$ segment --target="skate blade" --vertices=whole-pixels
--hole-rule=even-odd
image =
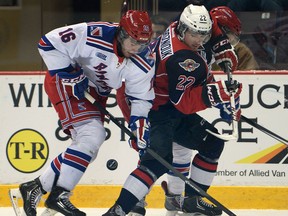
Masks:
[[[143,215],[138,213],[132,212],[128,212],[130,213],[126,216],[145,216]]]
[[[8,193],[9,195],[10,200],[16,216],[26,216],[25,212],[23,210],[21,213],[21,210],[19,206],[18,201],[20,199],[22,199],[22,196],[19,189],[17,188],[13,189],[10,189]]]
[[[166,215],[164,216],[178,216],[183,215],[181,214],[177,211],[166,211]]]
[[[197,213],[180,213],[176,214],[176,216],[204,216],[207,214]]]
[[[186,213],[179,211],[166,211],[166,215],[164,216],[206,216],[200,213]]]
[[[56,212],[58,211],[56,211],[52,209],[47,208],[42,212],[41,216],[53,216],[58,213]]]

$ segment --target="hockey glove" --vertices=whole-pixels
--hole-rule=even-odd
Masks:
[[[212,52],[213,51],[216,63],[224,70],[224,66],[225,62],[229,62],[231,66],[231,70],[233,71],[237,70],[238,62],[238,58],[236,52],[235,53],[234,48],[230,43],[228,37],[225,35],[220,35],[216,37],[211,39],[212,48]]]
[[[87,88],[88,90],[88,84],[89,80],[88,79],[84,74],[82,69],[80,69],[80,70],[74,73],[62,72],[57,73],[62,82],[64,89],[68,95],[69,96],[73,96],[77,98],[79,100],[85,98],[85,97],[84,93]]]
[[[242,84],[237,82],[236,80],[233,80],[233,84],[227,81],[220,80],[220,81],[210,83],[205,86],[203,86],[202,93],[202,97],[204,102],[208,107],[212,106],[216,106],[220,103],[229,103],[231,94],[232,90],[234,92],[234,96],[235,98],[239,97],[240,94],[242,90]]]
[[[136,137],[136,140],[131,138],[128,140],[130,147],[136,150],[137,151],[146,149],[149,144],[150,126],[150,124],[147,118],[143,117],[131,116],[130,119],[129,127]]]
[[[221,118],[225,120],[229,123],[231,123],[234,118],[237,121],[239,121],[241,116],[240,99],[240,97],[236,97],[238,98],[235,98],[235,109],[234,116],[232,116],[231,107],[230,101],[229,103],[225,103],[219,104],[215,107],[219,109],[220,109],[220,114]]]

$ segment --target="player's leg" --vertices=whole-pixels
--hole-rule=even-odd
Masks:
[[[27,216],[34,216],[37,214],[36,209],[40,200],[42,196],[42,195],[46,193],[46,191],[44,191],[40,181],[38,176],[38,178],[34,179],[34,180],[23,183],[19,185],[19,188],[15,189],[10,189],[9,192],[10,199],[12,203],[12,205],[17,216],[23,215],[22,214],[18,204],[18,200],[22,198],[23,200],[23,209],[24,211]]]
[[[168,169],[146,152],[141,157],[141,161],[140,166],[131,173],[126,180],[124,185],[118,198],[114,206],[113,206],[102,216],[121,216],[129,213],[134,206],[145,196],[147,195],[151,188],[158,178],[168,171]],[[167,115],[163,115],[160,119],[154,119],[150,111],[149,115],[151,123],[150,138],[150,148],[157,152],[157,153],[167,161],[171,163],[172,161],[172,148],[173,132],[174,128],[172,127],[171,118],[167,118]]]
[[[70,97],[66,92],[61,82],[57,80],[57,76],[51,76],[48,72],[44,82],[45,90],[58,114],[62,125],[63,131],[66,133],[71,133],[72,143],[64,152],[58,179],[56,183],[53,187],[49,196],[45,203],[46,207],[57,211],[65,215],[87,215],[75,207],[70,201],[69,197],[71,192],[80,180],[89,165],[96,157],[99,149],[106,137],[106,132],[103,125],[103,121],[104,115],[86,99],[79,100],[74,97]],[[98,95],[95,89],[91,87],[90,90],[90,94],[100,103],[105,106],[108,97],[102,97]]]
[[[181,211],[181,203],[183,199],[182,194],[183,196],[185,185],[184,181],[179,178],[180,177],[175,176],[173,172],[169,171],[167,177],[167,183],[163,181],[161,185],[165,193],[165,203],[164,205],[167,210],[166,215],[167,216],[175,216],[180,209]],[[183,175],[188,177],[190,168],[192,154],[192,150],[180,145],[179,145],[175,142],[173,142],[173,162],[172,164],[174,167],[176,169],[183,174]]]
[[[167,210],[166,216],[175,216],[182,207],[179,207],[180,203],[183,198],[182,196],[184,192],[185,187],[185,183],[179,177],[175,176],[173,172],[169,171],[167,174],[167,182],[162,182],[161,185],[165,193],[165,201],[164,205]],[[173,141],[173,161],[172,165],[180,172],[185,176],[188,176],[189,174],[190,167],[192,154],[192,150],[179,145]],[[145,199],[141,199],[131,211],[128,215],[131,216],[144,216],[146,212],[145,208],[146,204]]]
[[[224,146],[224,141],[208,133],[207,133],[206,129],[212,130],[213,132],[217,132],[217,129],[208,122],[201,117],[196,114],[190,116],[186,120],[189,127],[190,124],[190,128],[187,134],[187,137],[182,137],[178,144],[197,150],[198,152],[193,159],[191,164],[190,175],[190,179],[203,190],[207,191],[212,183],[213,179],[216,174],[217,169],[218,165],[218,160],[223,150]],[[204,201],[200,195],[193,189],[187,185],[185,187],[185,197],[183,203],[183,212],[198,214],[211,215],[222,215],[222,210],[215,206],[208,203]]]
[[[123,82],[121,87],[116,91],[116,97],[117,103],[127,123],[129,123],[131,109],[129,100],[126,98],[125,91],[125,83]],[[139,201],[133,208],[129,213],[128,216],[145,216],[146,212],[146,210],[145,208],[147,204],[144,196],[144,198]]]
[[[78,183],[85,172],[89,164],[94,161],[98,153],[100,147],[104,141],[106,136],[105,130],[101,121],[96,119],[92,119],[87,122],[82,122],[81,124],[73,126],[74,130],[71,130],[71,134],[73,142],[67,149],[65,152],[60,171],[59,177],[56,184],[53,188],[45,203],[45,205],[47,208],[55,210],[65,215],[87,215],[81,211],[72,204],[69,199],[71,192],[75,187]]]
[[[138,202],[136,204],[129,213],[128,216],[144,216],[146,215],[146,211],[145,207],[147,206],[146,200],[145,202],[146,196],[143,198]]]
[[[40,200],[42,196],[48,192],[50,192],[57,179],[63,158],[62,153],[54,159],[41,175],[35,179],[31,181],[26,182],[19,185],[19,188],[9,190],[9,194],[12,205],[17,216],[18,215],[22,215],[21,211],[18,204],[18,200],[21,199],[23,200],[23,210],[27,216],[31,216],[36,215],[36,209]],[[49,215],[54,215],[50,213]]]

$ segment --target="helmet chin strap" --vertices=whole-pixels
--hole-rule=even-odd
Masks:
[[[122,49],[123,39],[125,39],[120,36],[120,31],[122,30],[118,30],[116,34],[117,34],[116,38],[117,42],[116,46],[117,50],[117,53],[119,57],[124,57],[124,55]]]
[[[117,53],[119,57],[124,57],[124,55],[122,51],[122,44],[117,38],[117,46],[116,44],[117,49]]]
[[[184,27],[184,24],[183,24],[179,22],[177,28],[177,33],[178,31],[177,37],[178,37],[180,41],[184,42],[185,32],[187,31],[188,27]]]

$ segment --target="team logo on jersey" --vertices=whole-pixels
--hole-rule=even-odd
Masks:
[[[105,61],[106,61],[107,57],[105,54],[98,52],[97,51],[96,56]]]
[[[179,65],[185,70],[189,72],[191,72],[198,68],[200,65],[200,64],[195,62],[195,61],[191,59],[187,59],[183,62],[180,62]]]
[[[101,27],[97,27],[95,28],[91,28],[91,33],[90,31],[91,36],[102,36],[102,28]]]
[[[80,102],[82,103],[78,103],[78,110],[81,111],[82,111],[86,110],[85,103],[86,102]]]

